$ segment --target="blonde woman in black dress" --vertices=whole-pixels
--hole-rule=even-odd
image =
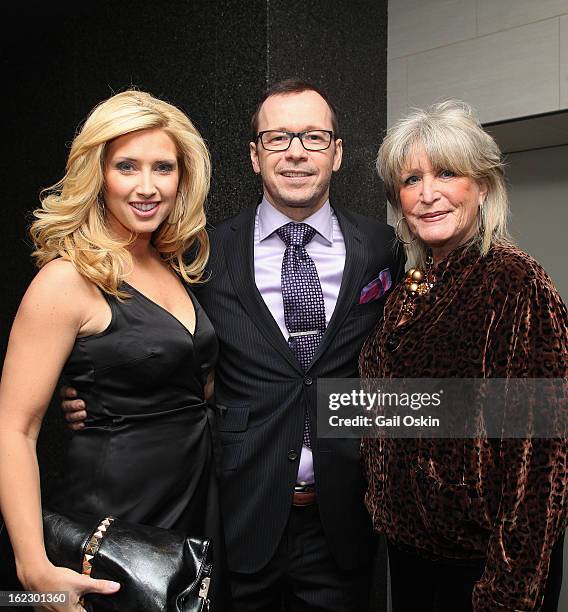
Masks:
[[[220,529],[205,388],[218,351],[213,328],[188,287],[200,278],[209,253],[203,204],[209,187],[210,165],[207,147],[189,119],[177,108],[140,91],[127,91],[111,97],[93,110],[72,145],[64,178],[42,194],[42,206],[31,229],[39,271],[24,296],[13,325],[0,388],[0,507],[13,546],[19,580],[26,589],[37,591],[68,591],[71,603],[50,610],[82,610],[80,599],[86,593],[113,594],[120,585],[91,578],[52,564],[45,552],[42,532],[40,482],[35,446],[43,417],[61,372],[89,403],[89,419],[72,437],[64,480],[57,485],[49,506],[71,517],[76,513],[109,516],[212,538],[218,545]],[[190,264],[181,257],[188,249],[195,255]]]

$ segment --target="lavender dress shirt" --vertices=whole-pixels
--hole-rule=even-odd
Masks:
[[[255,221],[254,244],[254,266],[256,286],[286,340],[289,335],[285,323],[283,302],[281,288],[281,267],[286,245],[275,232],[281,226],[293,221],[278,210],[264,197],[257,210]],[[337,218],[327,200],[324,206],[303,221],[317,231],[316,235],[306,246],[306,250],[316,266],[324,298],[326,321],[328,325],[335,307],[340,288],[345,261],[345,242]],[[313,457],[310,449],[303,446],[299,464],[297,482],[309,484],[314,483]]]

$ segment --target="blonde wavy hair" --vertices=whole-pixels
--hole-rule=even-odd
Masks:
[[[393,210],[399,231],[404,241],[411,244],[404,244],[408,259],[411,263],[424,266],[428,247],[417,237],[413,236],[401,221],[403,214],[400,199],[401,178],[415,147],[422,147],[433,167],[438,170],[446,169],[484,183],[487,187],[486,198],[479,212],[477,234],[471,242],[478,247],[481,254],[485,255],[493,244],[511,244],[508,226],[509,207],[501,153],[495,141],[481,126],[471,106],[461,100],[450,99],[432,105],[424,109],[414,109],[395,123],[388,131],[379,149],[376,166],[379,175],[383,180],[388,201]]]
[[[164,130],[176,144],[180,174],[177,197],[169,216],[152,235],[152,243],[162,259],[188,282],[193,283],[200,281],[209,255],[209,241],[205,228],[206,222],[204,204],[210,185],[211,164],[208,150],[200,134],[185,114],[174,106],[142,91],[129,90],[110,97],[95,107],[73,141],[67,162],[65,176],[54,185],[43,190],[40,195],[41,207],[33,212],[36,219],[29,230],[35,245],[34,258],[40,268],[53,259],[60,257],[71,262],[79,272],[105,292],[121,298],[128,297],[127,293],[119,290],[120,284],[131,268],[132,262],[128,247],[134,239],[134,235],[126,242],[110,235],[106,226],[103,202],[105,156],[107,144],[117,137],[140,130],[158,128]],[[184,263],[184,253],[189,250],[193,256],[190,263]]]

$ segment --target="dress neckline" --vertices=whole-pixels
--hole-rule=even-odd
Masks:
[[[192,331],[185,325],[174,315],[168,310],[150,298],[128,282],[122,281],[124,285],[126,285],[142,298],[160,310],[165,313],[187,332],[191,338],[194,338],[198,325],[198,313],[195,301],[191,293],[186,285],[182,283],[185,290],[190,299],[194,309],[195,319],[195,325],[193,331]]]

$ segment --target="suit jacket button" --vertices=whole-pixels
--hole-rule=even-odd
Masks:
[[[292,450],[290,450],[287,455],[289,460],[293,462],[294,461],[296,461],[298,457],[298,453],[296,451]]]
[[[313,379],[310,377],[308,376],[304,378],[304,381],[303,381],[306,386],[310,386],[313,382]]]

